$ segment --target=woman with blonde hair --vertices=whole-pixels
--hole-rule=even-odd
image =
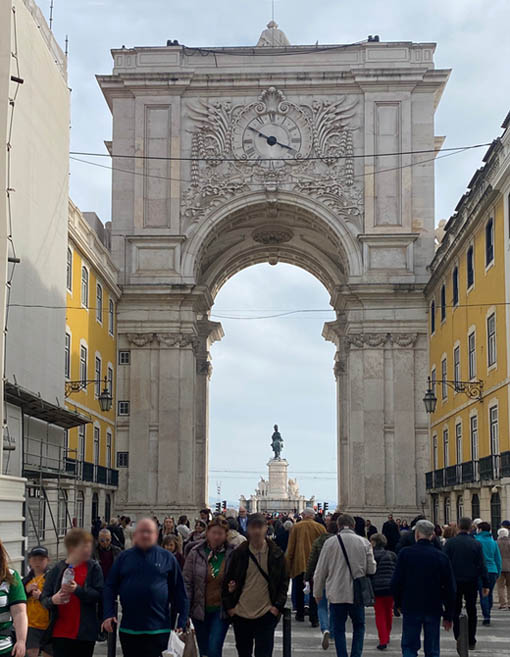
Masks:
[[[15,657],[25,657],[28,626],[26,607],[26,593],[21,579],[18,573],[9,567],[9,561],[7,553],[2,542],[0,540],[0,655],[11,655]],[[16,642],[12,636],[13,627],[16,634]]]

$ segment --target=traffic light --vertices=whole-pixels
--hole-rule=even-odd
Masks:
[[[322,511],[322,504],[320,503],[317,504],[317,508],[319,515]]]
[[[219,502],[217,502],[215,506],[215,509],[216,513],[220,513],[221,511],[221,503]]]
[[[324,512],[328,511],[329,505],[329,503],[328,502],[324,502],[323,509],[324,507]]]
[[[222,509],[224,512],[227,508],[227,501],[225,500],[223,500],[222,505]]]

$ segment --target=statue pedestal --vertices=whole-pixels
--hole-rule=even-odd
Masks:
[[[288,499],[288,464],[287,460],[273,458],[268,463],[269,478],[268,485],[268,497],[274,499],[279,499],[281,500]]]

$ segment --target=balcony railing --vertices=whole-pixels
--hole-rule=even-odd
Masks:
[[[506,451],[501,454],[500,473],[501,477],[510,477],[510,451]]]
[[[89,462],[84,461],[82,465],[82,475],[83,481],[89,482],[93,482],[94,480],[94,464]]]
[[[118,470],[109,468],[107,470],[107,484],[113,486],[118,486],[118,482],[119,478],[118,473],[119,475]]]
[[[107,480],[107,469],[106,467],[97,465],[99,466],[96,466],[96,482],[101,484],[105,484],[106,486]]]
[[[480,481],[486,481],[495,480],[500,478],[500,455],[492,455],[491,456],[480,458],[479,463]]]
[[[478,481],[479,477],[478,468],[478,461],[469,461],[461,464],[461,483],[472,483]]]
[[[460,482],[461,477],[461,473],[460,468],[456,465],[452,465],[445,468],[445,486],[454,486]]]
[[[433,472],[427,472],[426,475],[426,490],[429,490],[433,488]]]
[[[435,470],[433,474],[434,486],[434,488],[440,488],[444,487],[445,483],[444,469],[439,469],[441,470]]]

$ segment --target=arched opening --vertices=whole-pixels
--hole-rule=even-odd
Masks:
[[[214,374],[211,384],[210,420],[209,498],[211,502],[226,500],[230,504],[237,504],[241,494],[249,498],[258,487],[260,477],[267,479],[267,462],[272,458],[271,439],[274,424],[278,423],[284,442],[282,457],[289,462],[288,477],[298,480],[299,494],[320,504],[337,502],[336,451],[336,388],[332,368],[336,348],[321,337],[324,322],[335,317],[328,309],[330,296],[322,283],[301,268],[285,264],[272,267],[267,264],[258,264],[237,274],[222,287],[215,301],[211,319],[222,322],[226,338],[212,346]],[[326,309],[325,312],[282,314],[289,309]]]

